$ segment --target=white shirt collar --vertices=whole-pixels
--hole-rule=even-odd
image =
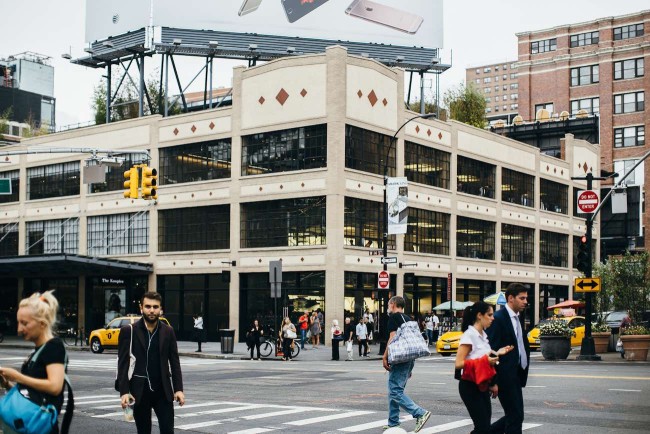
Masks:
[[[505,306],[508,312],[510,317],[512,318],[514,317],[518,317],[519,315],[519,314],[514,312],[510,307],[510,306],[506,304]]]
[[[473,325],[470,325],[468,328],[469,332],[474,334],[478,336],[483,339],[486,339],[486,335],[484,331],[482,332],[484,333],[479,332]]]

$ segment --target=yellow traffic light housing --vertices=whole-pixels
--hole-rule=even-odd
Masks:
[[[157,170],[154,168],[150,168],[143,164],[142,169],[141,182],[141,186],[142,198],[146,200],[157,199],[157,191],[155,187],[157,186]]]
[[[123,183],[125,190],[123,194],[125,198],[138,199],[138,180],[139,182],[138,170],[136,167],[132,167],[132,168],[124,172],[123,176],[127,180]]]

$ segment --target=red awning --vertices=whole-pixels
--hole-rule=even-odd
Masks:
[[[549,307],[546,309],[551,310],[557,308],[575,308],[584,307],[585,305],[584,301],[567,300]]]

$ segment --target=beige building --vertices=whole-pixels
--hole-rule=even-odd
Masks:
[[[450,297],[455,301],[478,301],[514,281],[530,285],[529,324],[547,315],[546,306],[571,297],[577,238],[585,232],[585,220],[574,216],[571,190],[585,185],[569,178],[599,171],[598,146],[568,136],[563,141],[563,159],[542,155],[538,149],[461,123],[417,119],[405,125],[392,147],[391,138],[403,123],[417,114],[404,110],[404,72],[332,47],[323,54],[280,59],[260,66],[234,68],[232,106],[166,118],[152,116],[24,140],[19,149],[55,148],[148,149],[159,178],[158,200],[123,199],[123,171],[133,164],[147,162],[144,155],[127,153],[124,167],[106,169],[106,183],[85,184],[86,153],[17,155],[1,168],[0,178],[12,178],[13,193],[0,198],[0,310],[13,310],[20,298],[38,290],[55,289],[62,305],[62,322],[89,330],[101,326],[116,315],[137,311],[137,301],[145,289],[163,293],[165,314],[183,340],[190,337],[193,313],[203,312],[210,338],[216,338],[218,329],[246,327],[254,317],[271,324],[274,304],[269,291],[269,261],[282,260],[283,273],[281,306],[295,320],[303,310],[323,309],[326,323],[361,314],[362,309],[378,310],[388,294],[376,289],[383,235],[383,164],[388,154],[388,175],[408,177],[409,232],[389,237],[389,255],[399,261],[390,265],[391,291],[406,295],[408,312],[418,315],[447,300],[447,281],[452,283]]]
[[[518,112],[518,88],[517,67],[515,61],[508,61],[493,64],[470,67],[466,69],[466,85],[472,85],[485,97],[486,103],[486,118],[491,123],[501,119],[508,124]]]

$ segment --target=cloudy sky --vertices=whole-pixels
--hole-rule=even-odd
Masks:
[[[517,50],[515,33],[530,30],[535,30],[611,16],[627,14],[650,8],[648,0],[546,0],[542,2],[530,2],[523,0],[494,0],[490,2],[475,0],[444,0],[444,30],[445,46],[442,52],[443,63],[452,63],[453,67],[441,76],[441,91],[464,81],[466,67],[516,59]],[[71,53],[73,57],[83,57],[86,0],[20,0],[3,9],[0,18],[0,58],[28,51],[50,56],[52,64],[55,68],[55,96],[57,100],[57,122],[59,126],[92,120],[91,100],[93,88],[101,79],[103,70],[94,70],[71,64],[60,57],[62,53]],[[215,72],[215,86],[229,86],[232,68],[237,62],[221,60]],[[181,73],[183,82],[187,83],[201,67],[202,61],[193,61]],[[331,0],[344,3],[351,0]],[[204,0],[210,2],[223,0]]]

